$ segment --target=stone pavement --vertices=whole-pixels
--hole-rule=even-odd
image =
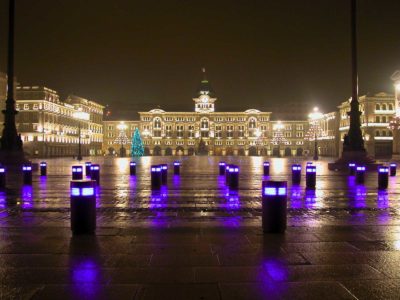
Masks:
[[[343,175],[324,173],[325,162],[319,162],[321,171],[319,187],[314,195],[307,195],[303,187],[290,187],[288,229],[284,235],[262,234],[261,228],[259,186],[261,182],[260,170],[251,167],[252,161],[241,161],[244,172],[239,193],[232,195],[224,189],[213,174],[206,174],[197,185],[195,175],[182,175],[178,190],[172,179],[165,194],[151,194],[145,174],[139,174],[136,184],[110,172],[104,172],[102,186],[98,193],[98,227],[96,236],[84,236],[72,237],[69,227],[68,175],[71,162],[55,160],[57,167],[50,168],[46,183],[36,176],[32,188],[20,187],[15,180],[6,192],[0,195],[0,299],[400,299],[400,230],[397,179],[391,179],[389,192],[376,191],[376,175],[368,174],[367,186],[355,186]],[[285,161],[272,177],[283,178],[289,162]],[[187,161],[187,164],[196,165],[197,161]]]

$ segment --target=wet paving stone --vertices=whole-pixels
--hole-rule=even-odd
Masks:
[[[168,185],[161,193],[150,191],[149,164],[173,161],[166,157],[141,158],[137,177],[128,176],[129,159],[90,158],[102,165],[101,187],[97,188],[97,228],[95,236],[72,236],[70,229],[69,193],[70,167],[74,162],[69,159],[48,159],[49,176],[43,179],[35,173],[32,187],[21,186],[19,180],[10,179],[8,189],[0,192],[0,299],[398,299],[399,292],[400,238],[400,186],[396,178],[391,178],[388,191],[379,191],[376,187],[376,174],[368,174],[365,186],[356,186],[347,175],[327,171],[327,160],[317,161],[319,175],[316,192],[306,192],[304,185],[294,186],[290,185],[289,159],[271,159],[271,179],[288,181],[288,227],[285,234],[263,234],[261,227],[261,199],[262,165],[263,159],[259,157],[231,158],[241,165],[240,190],[234,193],[226,188],[223,177],[217,176],[218,157],[183,157],[181,177],[169,176]]]

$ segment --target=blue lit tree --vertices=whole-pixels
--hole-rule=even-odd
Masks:
[[[139,130],[140,129],[136,128],[133,135],[132,139],[131,154],[132,157],[140,157],[144,155],[144,148],[142,140],[140,136]]]

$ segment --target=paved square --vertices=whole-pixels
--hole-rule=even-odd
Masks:
[[[101,165],[101,185],[97,190],[97,236],[72,236],[70,231],[69,186],[71,166],[76,162],[68,159],[50,159],[47,178],[34,174],[33,186],[23,186],[18,178],[9,176],[7,190],[0,192],[0,299],[400,299],[400,231],[398,181],[396,177],[391,177],[388,191],[377,190],[377,174],[368,173],[365,185],[357,185],[346,174],[327,171],[327,161],[317,161],[317,188],[315,192],[306,191],[304,179],[300,186],[291,186],[289,172],[292,161],[285,159],[271,159],[271,179],[288,180],[289,188],[288,206],[289,210],[287,231],[284,235],[263,234],[261,228],[261,189],[263,160],[259,157],[223,158],[240,166],[240,191],[232,194],[224,185],[224,178],[218,175],[218,157],[183,157],[181,175],[175,177],[170,170],[167,187],[155,194],[150,188],[149,166],[154,163],[173,162],[173,157],[155,157],[140,159],[137,176],[129,176],[129,159],[91,158]]]

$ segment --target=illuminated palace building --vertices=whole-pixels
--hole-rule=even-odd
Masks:
[[[389,157],[392,155],[393,141],[393,133],[389,126],[390,121],[395,117],[395,96],[384,92],[373,95],[364,95],[359,98],[361,115],[361,127],[365,143],[365,148],[371,156],[380,157]],[[340,140],[343,140],[345,134],[347,134],[349,126],[349,118],[347,112],[350,112],[350,99],[340,105],[339,108],[340,121],[339,130]],[[342,143],[339,143],[340,151],[342,150]]]
[[[140,120],[136,121],[104,121],[104,139],[103,152],[110,154],[119,154],[126,141],[126,136],[130,140],[135,128],[138,127],[142,137],[146,155],[192,155],[196,154],[215,155],[273,155],[289,156],[302,155],[305,149],[304,138],[308,125],[308,120],[301,121],[275,122],[270,120],[271,112],[264,112],[254,109],[249,109],[243,112],[219,112],[215,110],[217,99],[205,76],[201,83],[194,101],[194,112],[167,112],[161,109],[154,109],[147,112],[139,112]],[[129,154],[129,149],[125,152]]]
[[[78,143],[81,144],[82,155],[102,155],[103,129],[103,106],[95,102],[76,96],[69,96],[65,101],[61,101],[57,92],[46,87],[32,86],[18,86],[16,89],[16,108],[19,112],[16,117],[17,129],[21,136],[24,143],[24,151],[31,156],[49,157],[56,156],[73,156],[77,154]]]

